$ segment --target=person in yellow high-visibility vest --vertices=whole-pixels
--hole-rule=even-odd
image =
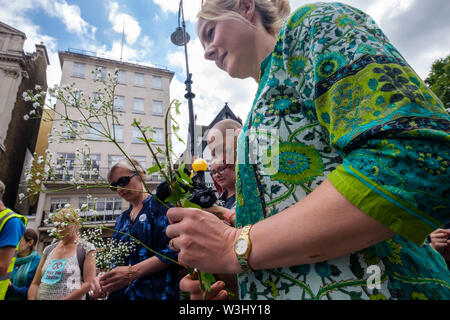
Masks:
[[[5,207],[2,198],[5,191],[5,184],[0,180],[0,300],[4,300],[5,295],[10,284],[10,279],[16,258],[19,243],[25,231],[27,223],[27,218],[14,212],[10,209]]]

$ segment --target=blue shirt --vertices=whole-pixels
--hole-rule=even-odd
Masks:
[[[12,247],[16,247],[20,241],[25,231],[25,226],[23,222],[17,217],[13,217],[8,220],[3,227],[0,233],[0,248],[9,246]]]
[[[167,209],[151,196],[143,201],[143,207],[132,224],[130,220],[130,214],[132,207],[122,213],[116,221],[115,230],[119,231],[122,233],[115,232],[112,238],[124,242],[131,242],[134,240],[126,234],[129,234],[153,250],[175,261],[178,260],[178,254],[168,247],[169,239],[165,232],[169,222],[166,215]],[[179,300],[179,273],[180,267],[174,263],[158,255],[155,256],[170,266],[158,272],[149,274],[141,278],[137,279],[128,287],[115,291],[109,295],[109,299],[138,300]],[[134,265],[156,255],[135,241],[135,249],[128,258],[129,264]]]

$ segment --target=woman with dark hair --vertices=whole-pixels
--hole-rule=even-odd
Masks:
[[[38,234],[34,229],[27,228],[19,244],[19,247],[10,283],[5,300],[27,300],[27,293],[35,274],[40,261],[41,257],[34,249],[36,244],[38,241]]]

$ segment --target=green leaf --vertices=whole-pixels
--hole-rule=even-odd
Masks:
[[[186,174],[184,170],[185,170],[185,164],[183,163],[179,166],[178,171],[178,172],[183,180],[185,180],[191,184],[193,183],[190,177]]]
[[[141,141],[146,142],[152,143],[156,141],[151,138],[146,139],[142,137],[138,137],[137,139]]]
[[[150,175],[154,173],[159,171],[159,167],[156,163],[155,165],[147,169],[147,174]]]
[[[182,207],[185,208],[190,208],[203,209],[200,206],[191,202],[187,199],[182,199],[184,200],[181,200]]]
[[[174,101],[175,107],[175,111],[177,115],[180,115],[180,112],[179,107],[181,104],[182,103],[177,100]]]
[[[203,284],[203,288],[207,291],[210,291],[211,287],[211,286],[216,280],[213,274],[212,274],[205,272],[200,271]]]
[[[180,176],[176,174],[174,175],[177,181],[182,185],[187,186],[193,188],[192,184],[180,177]]]

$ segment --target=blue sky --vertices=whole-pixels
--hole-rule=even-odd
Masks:
[[[161,65],[176,73],[171,85],[171,97],[184,101],[185,62],[183,48],[173,45],[170,41],[170,35],[178,25],[177,14],[180,0],[0,0],[0,21],[24,32],[27,36],[25,51],[30,52],[35,50],[34,44],[43,41],[47,48],[51,62],[47,75],[49,86],[59,83],[61,72],[57,52],[75,48],[94,52],[113,59],[120,59],[123,23],[125,23],[124,59],[144,64]],[[450,0],[340,0],[370,14],[393,43],[422,78],[426,77],[433,61],[450,54]],[[227,74],[217,69],[214,63],[203,60],[203,49],[195,33],[196,14],[200,8],[200,0],[184,0],[184,9],[188,32],[192,40],[188,45],[189,67],[193,76],[194,108],[200,124],[208,124],[227,101],[235,113],[245,121],[256,90],[256,83],[250,79],[244,80],[230,79]],[[290,0],[292,10],[311,1],[300,0]],[[187,120],[182,122],[182,135],[187,137]],[[187,101],[183,105],[187,107]]]

